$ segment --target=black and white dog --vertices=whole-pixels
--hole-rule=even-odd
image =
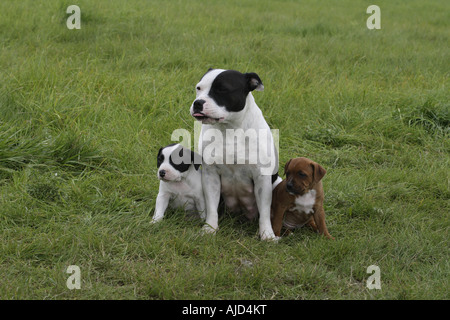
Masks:
[[[202,219],[205,219],[205,205],[201,179],[201,157],[194,152],[177,144],[173,144],[160,148],[157,157],[157,164],[158,170],[157,175],[160,180],[159,192],[156,201],[155,213],[151,222],[155,223],[163,219],[166,210],[169,204],[174,208],[184,208],[187,213],[199,214]]]
[[[214,233],[218,228],[218,205],[222,194],[226,207],[232,211],[239,211],[243,209],[248,219],[254,219],[259,215],[259,235],[262,240],[276,239],[271,225],[270,210],[272,195],[272,189],[282,180],[278,175],[278,159],[273,138],[271,131],[253,97],[252,91],[262,91],[264,87],[260,78],[256,73],[247,73],[243,74],[235,70],[209,69],[196,86],[196,97],[190,108],[190,112],[193,117],[202,123],[199,141],[199,150],[203,158],[202,181],[206,207],[206,223],[203,229],[209,233]]]

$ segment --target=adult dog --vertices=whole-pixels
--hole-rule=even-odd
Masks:
[[[278,159],[273,138],[271,131],[253,97],[252,91],[262,91],[264,87],[260,78],[256,73],[241,73],[235,70],[209,69],[196,86],[196,97],[190,108],[191,115],[197,120],[202,122],[202,126],[199,141],[199,151],[203,157],[202,183],[205,197],[206,215],[206,223],[203,229],[207,232],[214,233],[218,228],[218,206],[221,194],[225,202],[226,207],[232,211],[244,211],[248,219],[255,219],[259,216],[259,235],[262,240],[268,240],[276,238],[271,226],[270,213],[272,190],[281,180],[278,176]]]

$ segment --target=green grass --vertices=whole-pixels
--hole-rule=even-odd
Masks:
[[[67,30],[65,9],[74,2],[62,1],[0,1],[0,299],[449,299],[449,110],[449,1],[380,1],[382,30],[367,30],[366,25],[368,1],[237,1],[231,2],[171,1],[76,1],[81,9],[81,30]],[[181,128],[193,131],[194,121],[188,114],[196,83],[210,66],[259,73],[266,91],[253,94],[271,127],[280,130],[280,167],[292,157],[307,156],[327,168],[324,184],[328,230],[337,240],[328,242],[305,228],[276,243],[261,242],[257,235],[257,223],[242,224],[235,218],[223,216],[217,236],[200,236],[201,222],[186,221],[181,211],[171,212],[160,225],[150,225],[158,189],[156,174],[156,151],[169,142],[172,131]],[[66,286],[68,265],[77,265],[81,268],[82,288],[71,292]],[[367,266],[380,266],[382,290],[366,289]]]

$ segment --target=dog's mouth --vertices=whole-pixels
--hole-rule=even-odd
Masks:
[[[210,118],[205,115],[205,114],[197,112],[198,113],[194,113],[192,116],[196,119],[200,121],[205,120],[203,119],[207,119]]]
[[[308,191],[298,188],[293,187],[295,186],[286,186],[286,191],[291,194],[296,196],[303,195]]]
[[[166,177],[158,177],[159,180],[166,182],[177,182],[181,180],[180,178]]]
[[[294,188],[290,187],[286,187],[286,191],[291,194],[293,195],[297,195],[298,193]]]
[[[224,120],[224,118],[213,118],[208,116],[203,113],[199,112],[192,114],[192,116],[197,120],[203,122],[220,122]]]

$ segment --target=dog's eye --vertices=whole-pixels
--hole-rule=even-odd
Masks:
[[[306,177],[306,174],[301,171],[300,172],[299,170],[298,175],[302,177]]]

